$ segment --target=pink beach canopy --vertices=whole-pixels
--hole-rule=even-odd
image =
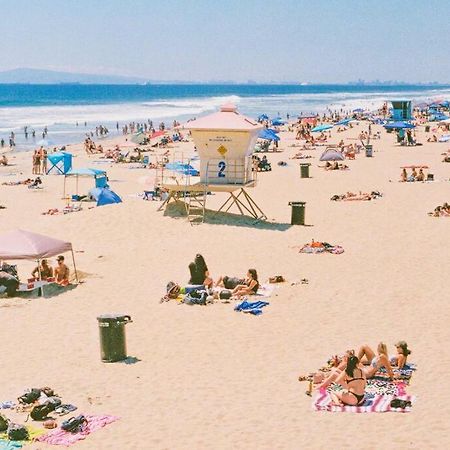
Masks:
[[[51,257],[72,250],[72,243],[61,241],[53,238],[19,229],[0,236],[0,260],[19,260],[34,259],[36,260]]]
[[[198,119],[189,122],[184,125],[184,128],[194,130],[213,130],[215,129],[224,130],[247,131],[260,129],[264,127],[257,122],[237,112],[236,106],[228,104],[221,107],[220,111]]]

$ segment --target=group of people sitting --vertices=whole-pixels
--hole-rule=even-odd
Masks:
[[[358,195],[352,192],[348,191],[348,192],[342,195],[333,195],[331,198],[332,201],[357,201],[359,200],[368,201],[376,199],[383,196],[382,195],[379,191],[373,191],[370,193],[364,193],[360,191]]]
[[[363,345],[356,353],[355,350],[347,350],[342,357],[334,356],[331,362],[332,368],[327,377],[324,372],[319,372],[314,375],[315,382],[319,382],[317,390],[324,390],[333,383],[341,385],[344,389],[339,392],[332,392],[331,395],[335,403],[353,406],[359,406],[363,404],[365,400],[365,390],[367,383],[367,379],[373,378],[381,369],[384,369],[389,379],[393,381],[399,378],[398,373],[394,372],[394,368],[402,369],[406,366],[408,357],[411,353],[405,341],[400,341],[395,344],[396,350],[396,355],[389,356],[386,344],[381,342],[378,344],[376,353],[367,345]]]
[[[328,161],[327,161],[324,167],[326,171],[327,170],[346,170],[350,167],[345,164],[340,163],[337,161],[332,162]]]
[[[427,213],[431,216],[436,217],[450,217],[450,206],[446,201],[444,204],[436,207],[433,212]]]
[[[263,155],[260,159],[257,155],[253,155],[253,169],[259,172],[264,171],[272,171],[271,164],[268,160],[266,155]]]
[[[95,143],[90,137],[87,137],[84,142],[84,147],[87,154],[95,154],[104,153],[104,150],[101,144],[97,145]]]
[[[418,173],[415,167],[413,167],[410,175],[408,175],[406,168],[402,169],[400,181],[403,182],[413,182],[418,181],[422,182],[426,180],[427,178],[423,170],[423,168],[420,168]]]
[[[69,283],[69,277],[70,271],[65,262],[64,256],[60,255],[56,258],[57,264],[54,269],[50,266],[47,259],[42,259],[39,265],[35,267],[31,274],[32,278],[35,280],[41,280],[46,281],[54,278],[54,282],[62,286],[67,286]]]
[[[240,298],[247,295],[253,295],[257,293],[259,286],[258,275],[256,269],[249,269],[245,277],[241,278],[225,276],[220,276],[218,280],[214,282],[210,275],[209,271],[203,256],[201,254],[197,254],[193,262],[189,264],[189,271],[190,273],[189,286],[204,286],[206,290],[211,291],[215,288],[223,288],[231,291],[231,297]]]
[[[46,259],[41,260],[40,264],[34,268],[31,274],[32,278],[27,281],[32,282],[40,280],[47,281],[51,281],[61,286],[69,286],[69,279],[70,271],[64,261],[64,256],[61,255],[57,257],[57,264],[55,268],[51,267]],[[9,297],[13,297],[19,288],[20,282],[16,267],[3,262],[0,266],[0,287],[6,288],[6,293]]]

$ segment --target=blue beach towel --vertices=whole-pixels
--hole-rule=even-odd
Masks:
[[[17,441],[12,441],[0,439],[0,450],[14,450],[22,448],[22,443],[21,443]]]
[[[258,315],[262,314],[262,308],[270,304],[268,303],[270,302],[259,301],[253,302],[249,302],[245,300],[239,304],[235,306],[234,310],[239,312],[240,311],[247,313],[250,313],[254,315]]]

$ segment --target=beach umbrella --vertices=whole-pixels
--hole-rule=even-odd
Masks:
[[[343,119],[336,123],[334,124],[337,125],[346,125],[355,119],[347,118],[345,119]]]
[[[43,147],[47,147],[55,145],[54,141],[45,139],[40,139],[36,144]]]
[[[339,151],[335,149],[328,149],[324,151],[320,157],[320,161],[340,161],[344,160],[344,155]]]
[[[280,139],[278,135],[276,134],[275,130],[269,129],[263,129],[259,132],[258,136],[259,138],[267,140],[279,141]]]
[[[414,125],[410,123],[401,121],[396,121],[398,122],[392,122],[385,125],[384,126],[385,129],[402,129],[415,128],[415,125]]]
[[[131,141],[136,144],[142,144],[147,137],[145,133],[141,132],[138,132],[131,137]]]
[[[317,126],[312,129],[311,128],[311,132],[320,132],[328,130],[334,127],[332,126],[334,125],[326,124],[322,124]]]

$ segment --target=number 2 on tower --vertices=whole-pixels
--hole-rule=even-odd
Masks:
[[[221,177],[225,177],[225,176],[224,172],[226,167],[226,163],[224,161],[220,161],[218,164],[219,170],[218,175],[219,179]]]

